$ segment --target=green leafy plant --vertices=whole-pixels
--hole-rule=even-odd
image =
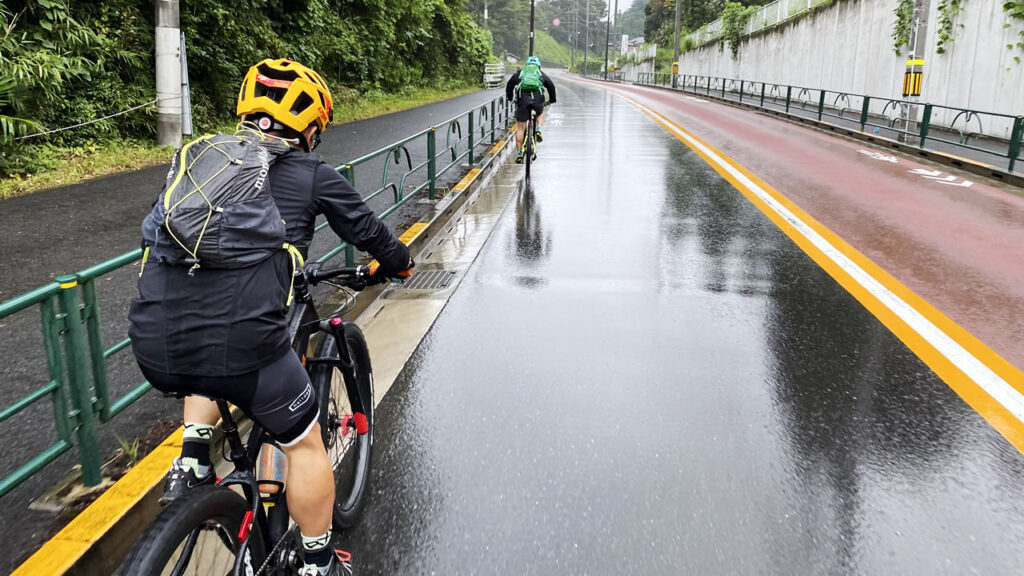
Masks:
[[[739,2],[735,2],[727,1],[721,17],[722,23],[722,37],[723,42],[728,42],[732,59],[735,60],[738,58],[740,40],[746,30],[746,26],[750,16],[760,7],[756,6],[747,7]]]
[[[938,7],[938,23],[936,51],[939,55],[946,52],[946,45],[954,41],[954,30],[953,23],[956,17],[962,9],[963,0],[940,0]]]
[[[1006,0],[1003,4],[1003,10],[1011,19],[1020,20],[1024,20],[1024,1],[1018,0]],[[1013,44],[1008,44],[1007,48],[1011,50],[1016,48],[1024,52],[1024,27],[1018,32],[1020,40]],[[1018,55],[1014,55],[1015,62],[1020,63],[1022,58]],[[1009,27],[1011,26],[1008,22],[1005,26]]]
[[[0,146],[5,146],[11,144],[16,136],[25,136],[30,130],[40,130],[43,128],[39,123],[32,120],[4,114],[0,114]],[[14,85],[14,81],[4,72],[0,72],[0,110],[7,108],[11,102],[10,98]]]
[[[898,0],[897,6],[894,12],[896,19],[893,25],[892,37],[893,41],[893,49],[897,56],[901,56],[903,47],[909,45],[915,9],[915,5],[914,0]]]
[[[132,467],[140,461],[140,439],[136,438],[130,442],[119,437],[117,439],[125,456],[128,460],[128,468]]]

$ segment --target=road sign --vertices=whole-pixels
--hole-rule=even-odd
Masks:
[[[553,26],[557,27],[560,26],[561,22],[560,18],[556,18],[558,17],[554,18],[552,22]]]

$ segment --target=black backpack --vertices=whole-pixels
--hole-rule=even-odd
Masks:
[[[272,164],[289,149],[287,145],[253,130],[242,130],[234,134],[219,134],[200,138],[184,146],[174,158],[163,194],[153,208],[153,215],[167,233],[187,254],[182,262],[192,266],[190,273],[199,268],[239,268],[259,263],[282,249],[298,254],[286,241],[286,227],[267,185],[267,177]]]

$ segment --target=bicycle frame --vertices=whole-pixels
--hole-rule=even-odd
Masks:
[[[259,423],[254,423],[247,441],[243,443],[227,401],[217,399],[217,404],[223,420],[222,428],[230,449],[230,459],[235,469],[217,484],[223,487],[239,485],[250,508],[243,520],[240,535],[242,544],[235,556],[235,563],[231,573],[235,576],[246,575],[244,564],[252,525],[257,523],[264,541],[264,548],[268,556],[275,553],[276,539],[287,531],[288,517],[274,519],[284,524],[277,531],[264,507],[255,470],[255,463],[264,444],[276,444]],[[333,365],[341,370],[354,413],[365,414],[364,402],[374,400],[361,398],[356,381],[354,365],[344,338],[343,322],[339,316],[320,318],[309,290],[309,283],[301,270],[295,274],[295,292],[296,302],[301,308],[296,310],[289,322],[289,332],[292,338],[293,348],[307,368],[319,364]],[[334,338],[339,358],[306,358],[310,339],[318,332],[330,333]],[[283,489],[272,499],[275,503],[285,496]],[[323,394],[327,391],[317,390],[317,394]]]

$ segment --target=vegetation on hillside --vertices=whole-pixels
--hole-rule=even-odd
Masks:
[[[181,26],[187,41],[192,107],[197,132],[222,123],[233,114],[239,80],[249,66],[266,57],[291,57],[319,70],[333,90],[393,92],[428,86],[443,87],[477,82],[491,51],[491,34],[478,26],[459,0],[208,0],[181,3]],[[153,0],[106,0],[86,3],[67,0],[4,0],[0,5],[0,175],[25,174],[47,167],[52,147],[91,147],[128,138],[151,139],[155,129],[154,105],[88,126],[29,140],[13,140],[28,133],[68,126],[103,117],[155,100]]]

